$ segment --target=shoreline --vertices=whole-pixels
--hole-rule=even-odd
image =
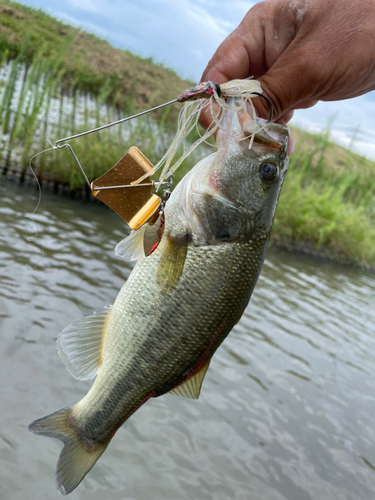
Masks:
[[[312,258],[319,261],[329,262],[375,273],[375,266],[369,266],[369,265],[354,261],[336,253],[324,246],[317,247],[311,242],[303,240],[296,242],[286,240],[285,237],[278,235],[273,236],[271,231],[271,239],[267,251],[281,250],[291,254],[300,255]],[[54,195],[66,197],[70,199],[83,201],[103,206],[103,204],[92,195],[90,190],[86,186],[72,190],[67,182],[65,183],[56,180],[44,179],[36,174],[39,183],[42,190]],[[26,188],[33,188],[38,190],[38,186],[35,178],[28,167],[24,173],[20,170],[11,169],[5,176],[0,177],[0,182],[10,182]]]
[[[306,241],[300,241],[297,243],[290,241],[273,241],[271,232],[271,240],[269,246],[270,250],[281,250],[291,254],[304,256],[312,258],[317,261],[332,262],[339,265],[347,266],[358,269],[375,273],[375,267],[360,263],[361,262],[355,262],[341,255],[338,255],[328,248],[322,247],[316,249],[313,243]]]

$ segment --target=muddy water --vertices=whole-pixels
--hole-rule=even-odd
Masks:
[[[205,380],[200,400],[192,401],[168,395],[149,401],[119,430],[107,451],[77,490],[70,495],[71,500],[230,500],[370,500],[375,496],[375,276],[361,271],[301,258],[282,253],[269,252],[256,291],[242,319],[216,354]],[[54,472],[60,448],[60,443],[28,433],[26,427],[32,420],[79,401],[91,384],[74,380],[65,369],[57,354],[55,340],[58,333],[73,320],[112,303],[131,270],[131,265],[114,255],[113,247],[124,236],[124,228],[117,216],[99,206],[43,194],[42,203],[35,217],[40,231],[35,239],[35,225],[24,215],[34,209],[36,194],[3,182],[0,190],[0,500],[46,500],[60,498],[54,487]]]

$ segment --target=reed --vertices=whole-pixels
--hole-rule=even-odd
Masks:
[[[64,79],[65,69],[63,62],[66,46],[59,56],[52,59],[47,57],[43,46],[31,61],[23,62],[22,50],[15,60],[8,61],[4,58],[0,82],[2,89],[0,96],[0,126],[3,136],[3,147],[2,170],[5,175],[10,167],[25,173],[30,157],[49,146],[48,139],[54,142],[59,138],[81,132],[96,127],[124,116],[119,106],[113,100],[109,101],[111,90],[109,85],[103,87],[97,95],[91,95],[79,87],[76,79],[72,79],[69,87]],[[156,162],[163,146],[172,140],[166,122],[170,110],[166,110],[161,117],[159,123],[147,118],[111,129],[77,140],[72,144],[83,165],[88,165],[88,172],[92,179],[100,175],[116,162],[132,144],[138,144],[151,161]],[[84,181],[71,156],[65,151],[53,151],[37,157],[33,164],[40,179],[46,178],[68,183],[71,190],[83,187]]]

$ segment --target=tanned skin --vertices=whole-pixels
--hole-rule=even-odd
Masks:
[[[319,101],[331,101],[347,99],[362,95],[375,89],[375,0],[264,0],[250,9],[240,24],[221,44],[204,70],[201,81],[210,81],[221,83],[234,79],[242,79],[251,76],[260,81],[264,92],[272,103],[275,120],[285,125],[292,117],[294,110],[313,106]],[[258,98],[254,102],[261,117],[267,118],[269,113],[266,102]],[[206,113],[200,120],[203,126],[207,127],[210,122],[210,116]],[[291,143],[289,155],[294,147]]]

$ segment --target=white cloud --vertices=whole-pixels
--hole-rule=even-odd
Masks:
[[[78,8],[81,10],[83,10],[91,12],[96,12],[100,11],[100,3],[99,1],[91,0],[66,0],[65,5],[69,4],[74,8]]]
[[[364,156],[375,159],[375,102],[371,94],[366,95],[345,101],[325,102],[321,102],[309,109],[297,111],[292,121],[295,124],[312,132],[320,132],[330,124],[330,135],[332,139],[346,147],[352,145],[352,150]]]

